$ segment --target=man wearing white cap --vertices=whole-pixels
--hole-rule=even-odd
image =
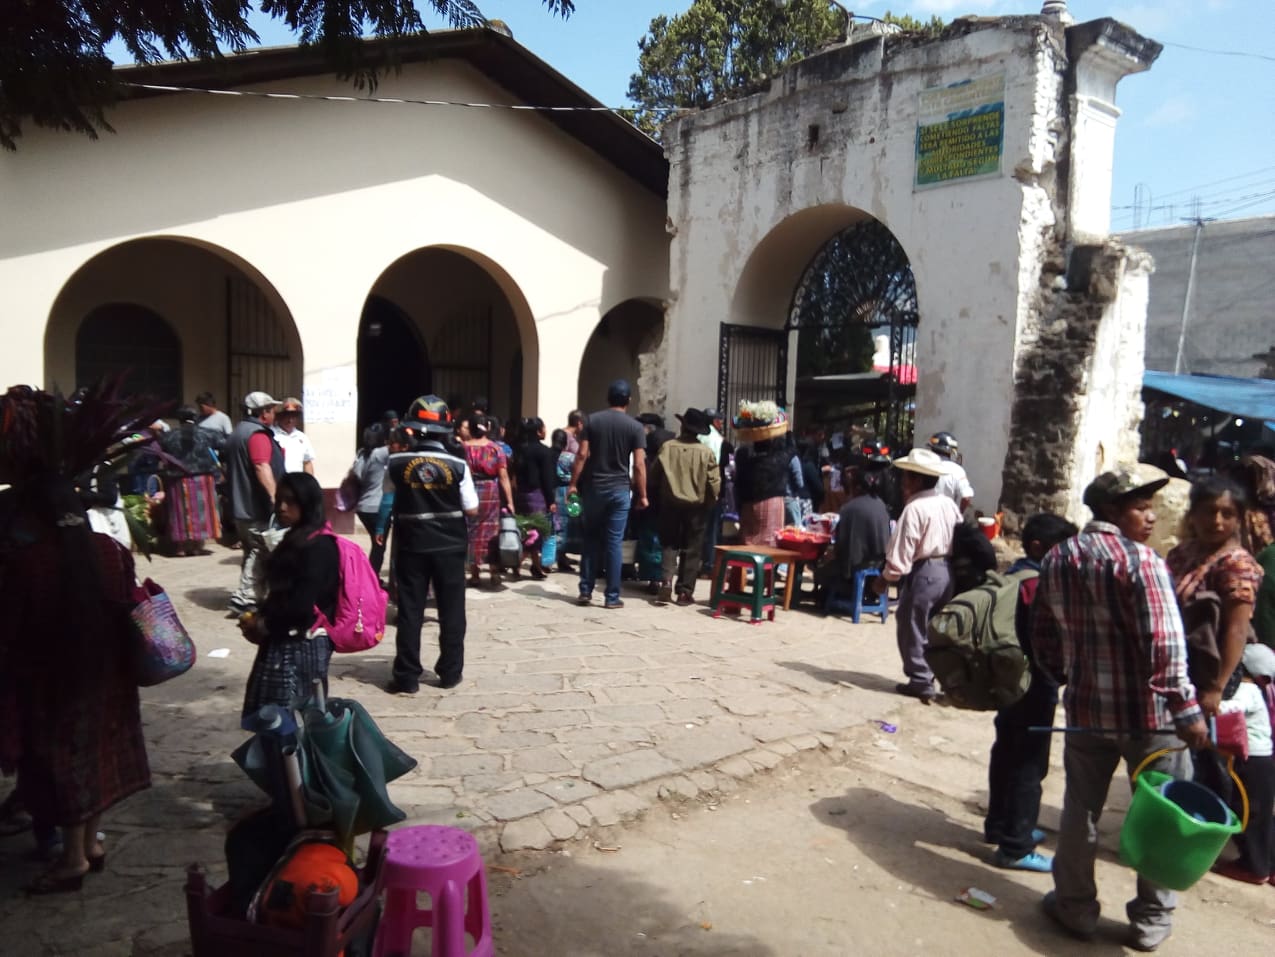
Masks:
[[[933,613],[951,598],[953,589],[948,557],[951,553],[954,531],[963,518],[955,503],[937,490],[940,477],[946,473],[944,460],[931,449],[919,448],[892,463],[902,474],[901,485],[906,504],[888,544],[882,576],[873,580],[873,588],[879,594],[884,593],[889,583],[899,582],[900,588],[896,619],[898,646],[907,682],[895,686],[898,693],[917,698],[928,705],[937,695],[932,672],[924,657],[929,620]]]
[[[259,576],[257,566],[264,556],[260,534],[268,525],[274,506],[276,482],[284,473],[284,454],[270,432],[279,402],[267,393],[255,390],[244,398],[246,416],[235,428],[227,442],[225,462],[230,508],[243,552],[240,582],[230,600],[229,609],[232,614],[241,615],[254,609],[260,597],[257,593]]]

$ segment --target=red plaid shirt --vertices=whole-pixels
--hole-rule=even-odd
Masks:
[[[1069,726],[1129,732],[1167,730],[1173,721],[1185,727],[1202,717],[1193,686],[1188,679],[1185,635],[1170,575],[1163,560],[1149,548],[1124,537],[1115,525],[1093,521],[1077,536],[1058,545],[1045,557],[1033,609],[1032,646],[1040,668],[1066,684],[1064,699]]]

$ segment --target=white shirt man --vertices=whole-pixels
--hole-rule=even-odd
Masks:
[[[314,474],[315,450],[309,439],[298,427],[302,406],[299,400],[289,397],[279,408],[273,430],[276,441],[284,453],[284,465],[286,473],[303,472]]]

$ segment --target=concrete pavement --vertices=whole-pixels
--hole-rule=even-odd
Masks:
[[[832,745],[838,735],[890,710],[921,705],[883,694],[897,677],[892,625],[859,624],[794,610],[760,626],[710,616],[706,607],[655,606],[639,589],[627,590],[622,611],[575,605],[575,578],[557,574],[540,583],[523,578],[499,591],[469,590],[466,680],[450,692],[424,687],[418,696],[391,696],[382,690],[392,659],[392,627],[382,648],[335,658],[330,669],[332,694],[361,700],[390,738],[419,760],[418,770],[391,786],[391,796],[414,822],[445,823],[477,830],[490,850],[539,849],[636,815],[663,796],[691,797],[775,766],[796,752]],[[173,597],[200,649],[198,665],[182,678],[142,693],[154,787],[106,813],[109,853],[107,874],[89,879],[81,895],[26,903],[13,896],[34,870],[16,861],[30,838],[5,839],[1,915],[6,927],[30,929],[21,953],[178,954],[186,933],[181,888],[186,863],[202,861],[218,879],[224,872],[221,844],[228,822],[260,802],[260,795],[229,759],[229,752],[244,739],[237,719],[253,651],[223,612],[237,573],[238,553],[217,547],[209,557],[141,561],[141,572],[162,583]],[[434,629],[427,620],[423,659],[430,662]]]

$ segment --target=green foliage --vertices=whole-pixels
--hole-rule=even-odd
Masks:
[[[724,100],[748,95],[792,60],[800,59],[842,36],[845,18],[824,0],[793,0],[785,7],[777,7],[772,0],[695,0],[686,12],[675,17],[659,16],[652,20],[647,35],[639,41],[639,65],[629,84],[628,97],[638,106],[632,118],[638,126],[654,136],[670,109],[699,109]]]
[[[887,23],[898,26],[904,33],[917,33],[936,38],[942,32],[946,25],[942,19],[936,15],[931,17],[929,21],[923,21],[909,15],[896,15],[888,11],[880,18]]]
[[[112,131],[103,112],[119,95],[105,47],[119,38],[138,63],[222,57],[224,52],[240,52],[260,40],[247,21],[254,4],[249,0],[0,0],[0,146],[14,150],[25,118],[42,127],[79,132],[95,139],[100,130]],[[257,0],[262,13],[283,21],[298,35],[300,43],[320,48],[336,73],[362,87],[374,87],[378,72],[393,64],[390,59],[371,57],[360,40],[365,36],[400,37],[425,31],[418,7],[432,11],[455,27],[482,26],[486,21],[473,0],[283,0]],[[567,18],[574,10],[574,0],[540,0],[550,12]]]
[[[845,38],[846,15],[826,0],[792,0],[780,7],[772,0],[695,0],[684,14],[671,17],[660,15],[651,21],[647,34],[639,42],[638,72],[631,76],[628,95],[637,108],[624,115],[653,137],[671,113],[681,109],[702,109],[720,101],[747,96],[791,62],[804,58],[826,45]],[[886,13],[882,19],[907,31],[936,35],[944,26],[937,16],[926,24],[914,18]]]

